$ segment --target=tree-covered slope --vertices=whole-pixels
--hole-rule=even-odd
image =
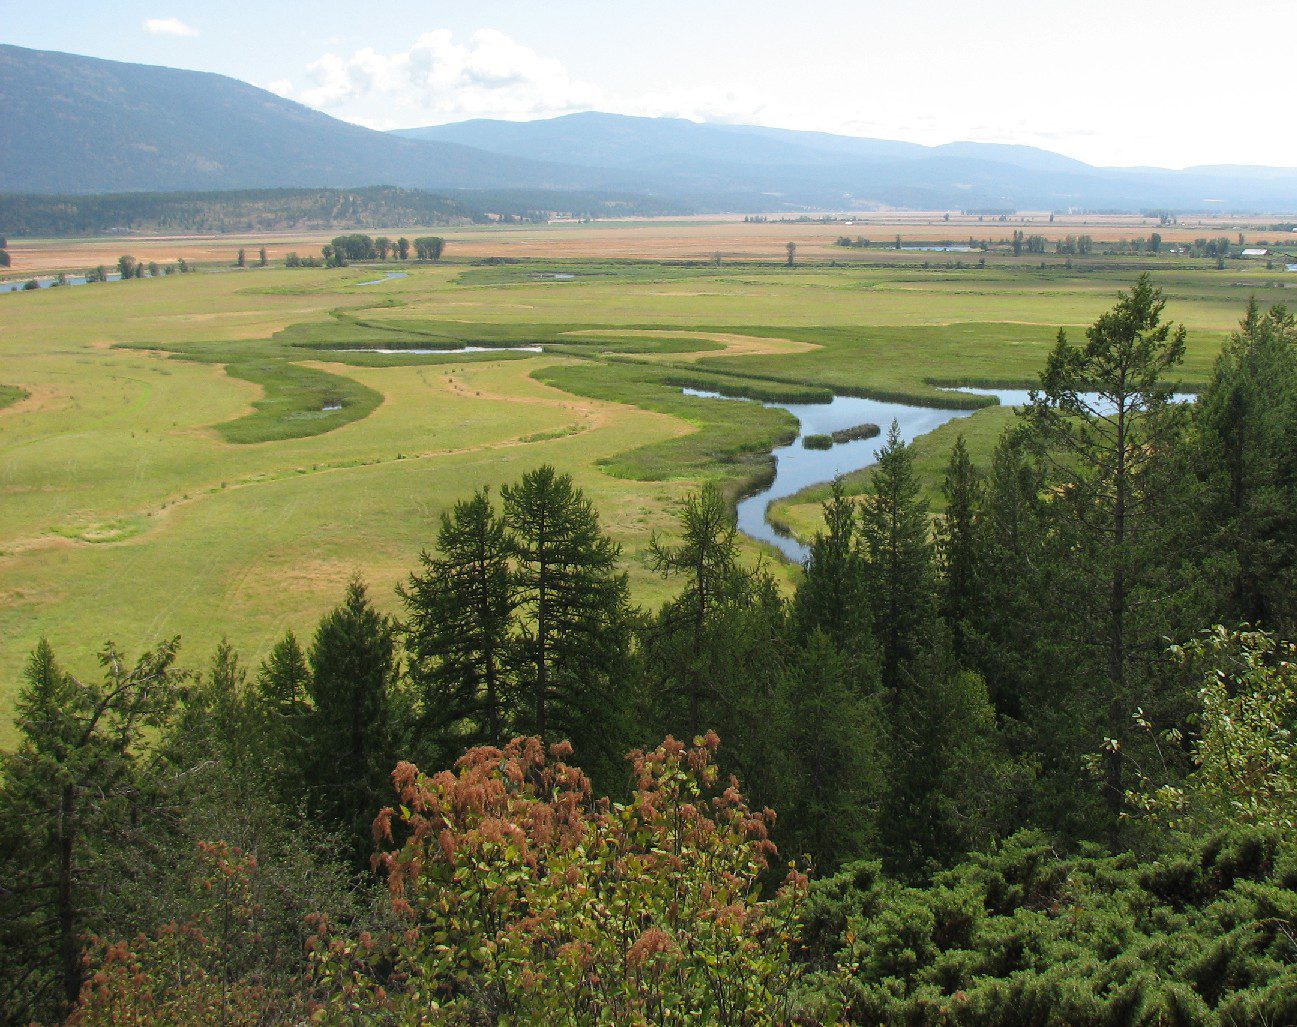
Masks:
[[[384,184],[423,187],[572,187],[591,184],[591,175],[577,170],[488,154],[455,144],[414,142],[350,124],[248,84],[221,75],[111,61],[0,45],[0,102],[6,114],[0,121],[0,191],[41,193]]]

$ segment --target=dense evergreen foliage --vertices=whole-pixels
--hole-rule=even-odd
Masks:
[[[82,195],[0,194],[0,222],[11,235],[27,237],[91,236],[114,232],[155,233],[237,233],[267,231],[325,231],[342,228],[365,230],[491,222],[496,218],[543,223],[555,212],[600,216],[655,215],[686,212],[692,209],[678,201],[613,193],[530,190],[445,190],[436,192],[386,186],[357,188],[298,188],[162,192],[135,192]]]
[[[456,504],[399,592],[401,616],[384,617],[357,578],[305,647],[289,633],[252,672],[223,644],[200,674],[178,670],[175,641],[130,662],[109,646],[101,684],[70,676],[44,644],[31,656],[18,713],[19,743],[0,768],[0,1009],[6,1022],[57,1021],[74,1010],[74,1023],[196,1023],[218,1008],[222,1022],[595,1023],[1235,1024],[1297,1022],[1297,760],[1292,588],[1297,527],[1297,325],[1285,309],[1249,309],[1196,404],[1171,401],[1183,333],[1164,321],[1162,297],[1142,279],[1076,345],[1061,334],[1032,401],[983,468],[954,446],[937,516],[924,504],[912,453],[893,427],[863,496],[836,482],[794,593],[739,558],[732,508],[712,486],[685,498],[674,531],[654,538],[646,559],[674,589],[657,611],[632,608],[619,552],[574,481],[546,466]]]

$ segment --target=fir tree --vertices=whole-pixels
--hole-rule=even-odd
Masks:
[[[83,977],[82,948],[102,925],[103,900],[127,872],[118,859],[146,841],[139,829],[139,809],[167,783],[153,771],[147,739],[163,729],[173,715],[183,677],[173,667],[179,643],[174,639],[143,655],[132,666],[110,644],[100,655],[103,683],[84,683],[60,668],[48,643],[42,641],[29,659],[17,704],[18,749],[3,757],[0,796],[0,1001],[0,1014],[6,1022],[23,1023],[65,1015],[80,992]]]
[[[899,427],[894,420],[871,477],[870,490],[861,509],[861,536],[869,573],[874,625],[882,659],[882,684],[891,690],[899,686],[901,667],[919,653],[925,637],[933,625],[935,588],[927,509],[914,468],[912,453],[900,438]]]
[[[422,708],[417,734],[428,741],[458,750],[476,744],[503,745],[509,722],[505,670],[514,608],[508,542],[503,524],[484,489],[442,515],[435,555],[420,554],[421,569],[399,591],[407,611],[406,647],[410,657],[409,674],[420,693]]]
[[[991,842],[1007,819],[1020,778],[1003,745],[985,683],[977,674],[957,667],[946,646],[940,643],[907,669],[905,686],[900,690],[890,730],[887,791],[882,820],[885,846],[893,863],[908,874],[922,869],[930,860],[944,865],[973,847]]]
[[[866,560],[861,551],[855,504],[847,497],[841,479],[835,479],[831,486],[830,498],[822,504],[825,530],[817,532],[793,601],[791,620],[793,631],[800,642],[806,643],[815,632],[822,632],[848,660],[850,674],[858,680],[861,691],[871,691],[877,658],[871,623],[871,607]]]
[[[862,695],[849,656],[824,632],[816,628],[792,656],[789,672],[784,678],[784,714],[786,726],[781,741],[784,784],[778,799],[780,850],[787,857],[808,856],[818,872],[869,852],[877,833],[878,800],[884,783],[876,697]]]
[[[653,537],[650,546],[652,567],[667,577],[679,576],[684,582],[679,595],[665,606],[659,621],[659,632],[684,636],[685,666],[679,669],[687,705],[686,738],[693,739],[705,728],[702,709],[714,681],[715,611],[733,587],[738,555],[734,517],[716,487],[709,484],[699,493],[688,496],[679,511],[681,542],[672,547]]]
[[[962,656],[971,668],[979,671],[990,686],[998,713],[1009,718],[1021,718],[1027,697],[1033,690],[1041,660],[1042,637],[1047,628],[1043,614],[1050,606],[1045,601],[1050,564],[1046,557],[1045,487],[1043,466],[1027,450],[1023,436],[1008,432],[995,447],[983,495],[984,515],[979,534],[982,572],[977,582],[978,594],[965,625]]]
[[[969,624],[982,600],[981,569],[982,548],[980,514],[982,482],[970,459],[962,433],[957,438],[951,454],[943,484],[946,508],[936,527],[936,557],[941,571],[940,610],[950,633],[955,659],[964,661]]]
[[[393,627],[387,618],[374,609],[359,578],[354,578],[348,585],[343,602],[321,620],[309,653],[311,672],[307,690],[312,705],[302,724],[307,788],[315,808],[327,825],[348,837],[358,863],[368,845],[370,820],[388,791],[387,776],[396,762],[389,750],[388,705],[396,671]]]
[[[1124,793],[1122,743],[1128,733],[1134,693],[1130,679],[1133,659],[1162,644],[1163,632],[1133,618],[1136,596],[1149,579],[1148,558],[1157,554],[1156,531],[1166,521],[1168,493],[1157,467],[1176,442],[1177,420],[1170,405],[1172,388],[1166,377],[1183,361],[1186,331],[1161,321],[1165,300],[1146,274],[1088,329],[1084,346],[1073,345],[1061,329],[1030,407],[1023,412],[1027,423],[1052,463],[1053,477],[1060,490],[1058,523],[1073,535],[1076,579],[1090,578],[1086,592],[1098,597],[1098,605],[1076,610],[1071,622],[1088,634],[1091,625],[1104,651],[1102,667],[1107,679],[1107,708],[1101,719],[1107,738],[1105,796],[1115,816]],[[1083,635],[1077,657],[1086,647]]]
[[[518,648],[518,731],[571,741],[589,762],[600,755],[611,761],[620,757],[621,733],[613,726],[622,707],[610,689],[622,672],[627,644],[627,585],[625,575],[617,570],[618,547],[602,533],[592,504],[567,476],[546,465],[524,475],[518,484],[501,488],[504,516],[515,566],[515,597],[523,617]]]
[[[1225,576],[1229,587],[1217,591],[1223,600],[1215,614],[1218,618],[1291,630],[1297,620],[1295,563],[1297,559],[1297,491],[1297,457],[1292,444],[1297,421],[1297,320],[1281,305],[1262,313],[1254,299],[1240,327],[1218,356],[1211,380],[1194,407],[1197,432],[1196,469],[1204,487],[1203,506],[1198,515],[1216,570]]]

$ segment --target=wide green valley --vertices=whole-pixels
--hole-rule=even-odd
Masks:
[[[669,588],[646,564],[648,538],[667,524],[672,501],[712,480],[734,495],[769,473],[768,450],[795,427],[782,413],[683,396],[680,385],[745,387],[759,398],[802,388],[959,405],[933,385],[1033,386],[1059,327],[1082,328],[1131,277],[1116,269],[1077,274],[1058,268],[708,267],[652,261],[570,262],[415,267],[398,279],[372,268],[207,273],[0,297],[0,337],[5,385],[21,391],[0,415],[0,595],[0,678],[7,711],[22,663],[37,640],[47,636],[74,665],[86,666],[104,638],[135,650],[177,633],[199,652],[226,638],[257,659],[287,627],[305,631],[360,570],[390,607],[393,586],[433,538],[440,513],[484,484],[496,485],[546,461],[575,475],[623,551],[637,601],[658,602]],[[1155,278],[1168,295],[1168,315],[1191,329],[1180,382],[1197,387],[1254,293],[1266,298],[1284,279],[1262,272],[1170,269]],[[932,493],[957,428],[983,461],[1009,413],[990,407],[916,444]],[[815,532],[819,504],[805,502],[786,511],[803,540]],[[470,346],[483,353],[412,353]],[[494,347],[540,347],[537,354]]]
[[[1113,0],[622,4],[215,4],[6,5],[0,33],[0,1027],[1297,1027],[1297,137],[1285,131],[1282,41],[1297,38],[1297,4]],[[1278,59],[1246,62],[1238,43],[1266,40]]]

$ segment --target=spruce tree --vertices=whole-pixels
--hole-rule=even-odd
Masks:
[[[803,576],[797,587],[792,606],[791,625],[796,638],[804,645],[815,632],[822,632],[847,659],[849,671],[862,691],[871,691],[875,683],[877,656],[871,621],[871,606],[866,559],[861,550],[855,503],[846,495],[842,479],[834,479],[830,496],[822,505],[825,527],[813,539]]]
[[[783,713],[786,726],[780,739],[783,785],[778,796],[780,851],[787,858],[808,856],[819,873],[870,853],[877,834],[878,800],[884,785],[884,751],[879,729],[877,697],[862,694],[849,655],[826,633],[816,628],[792,654],[788,673],[783,678]]]
[[[1150,564],[1166,554],[1157,536],[1174,509],[1161,466],[1177,443],[1178,423],[1168,376],[1183,360],[1186,332],[1161,320],[1166,301],[1147,273],[1087,330],[1085,345],[1073,345],[1061,329],[1024,419],[1050,461],[1060,499],[1056,506],[1060,530],[1072,534],[1075,580],[1089,579],[1084,594],[1095,598],[1072,612],[1071,624],[1082,629],[1071,665],[1079,670],[1094,648],[1086,637],[1092,633],[1103,649],[1099,673],[1105,677],[1106,708],[1099,716],[1107,742],[1105,796],[1115,818],[1124,794],[1122,745],[1129,732],[1137,689],[1132,686],[1133,663],[1163,645],[1164,627],[1154,606],[1137,602],[1140,591],[1153,579]]]
[[[1254,299],[1238,331],[1228,341],[1216,361],[1211,380],[1195,404],[1196,471],[1203,484],[1202,506],[1198,516],[1213,569],[1227,584],[1216,590],[1221,601],[1214,615],[1220,620],[1257,624],[1289,632],[1297,622],[1297,577],[1293,569],[1297,559],[1297,452],[1291,443],[1297,423],[1297,320],[1281,305],[1262,313]]]
[[[515,568],[515,595],[522,617],[517,654],[517,711],[515,727],[519,732],[572,741],[587,767],[601,757],[611,763],[619,759],[624,741],[616,724],[626,705],[613,691],[624,671],[628,636],[627,578],[617,568],[619,549],[602,531],[592,504],[567,476],[546,465],[524,475],[518,484],[501,488],[504,516]]]
[[[671,547],[655,536],[650,543],[651,566],[665,576],[683,578],[683,586],[677,597],[664,606],[657,627],[660,634],[679,637],[684,645],[675,649],[684,655],[684,665],[677,668],[678,685],[687,711],[684,722],[686,738],[691,740],[711,724],[704,722],[715,678],[716,637],[716,611],[734,588],[738,554],[735,519],[717,488],[709,483],[701,492],[686,497],[678,515],[682,541]]]
[[[982,482],[970,459],[962,433],[957,438],[951,453],[942,487],[946,506],[944,514],[937,522],[935,536],[937,562],[941,572],[940,593],[940,611],[950,634],[954,657],[962,663],[966,652],[966,638],[971,620],[982,601],[981,582],[982,539],[981,510]]]
[[[135,851],[150,842],[140,824],[139,812],[172,782],[173,776],[155,772],[149,741],[171,722],[184,677],[173,668],[179,641],[171,639],[130,664],[111,644],[100,654],[103,682],[81,682],[60,667],[49,644],[42,641],[30,658],[16,705],[17,749],[0,757],[0,972],[0,1019],[8,1023],[48,1022],[66,1014],[79,995],[83,979],[82,948],[103,928],[104,903],[139,858]]]
[[[991,842],[1008,820],[1022,779],[1001,738],[985,683],[977,674],[958,667],[944,642],[935,646],[907,668],[890,729],[886,796],[883,806],[883,841],[890,860],[901,873],[914,874],[933,862],[943,866],[970,849]]]
[[[496,512],[485,488],[442,515],[435,555],[420,553],[421,568],[399,591],[406,608],[405,640],[409,659],[408,672],[418,691],[421,705],[416,744],[437,744],[452,761],[461,749],[476,744],[502,745],[509,729],[506,668],[514,608],[508,543],[503,522]]]
[[[898,424],[894,421],[871,476],[870,491],[862,506],[860,531],[868,570],[875,632],[881,653],[883,686],[892,690],[900,684],[901,668],[918,654],[934,624],[935,587],[927,508],[913,464],[913,455],[901,439]]]
[[[306,789],[312,805],[327,827],[343,834],[359,864],[369,848],[369,824],[389,792],[387,778],[396,762],[389,748],[388,708],[396,671],[394,631],[389,619],[374,608],[359,577],[351,580],[342,603],[321,620],[309,653],[311,673],[307,688],[311,706],[302,724]]]

